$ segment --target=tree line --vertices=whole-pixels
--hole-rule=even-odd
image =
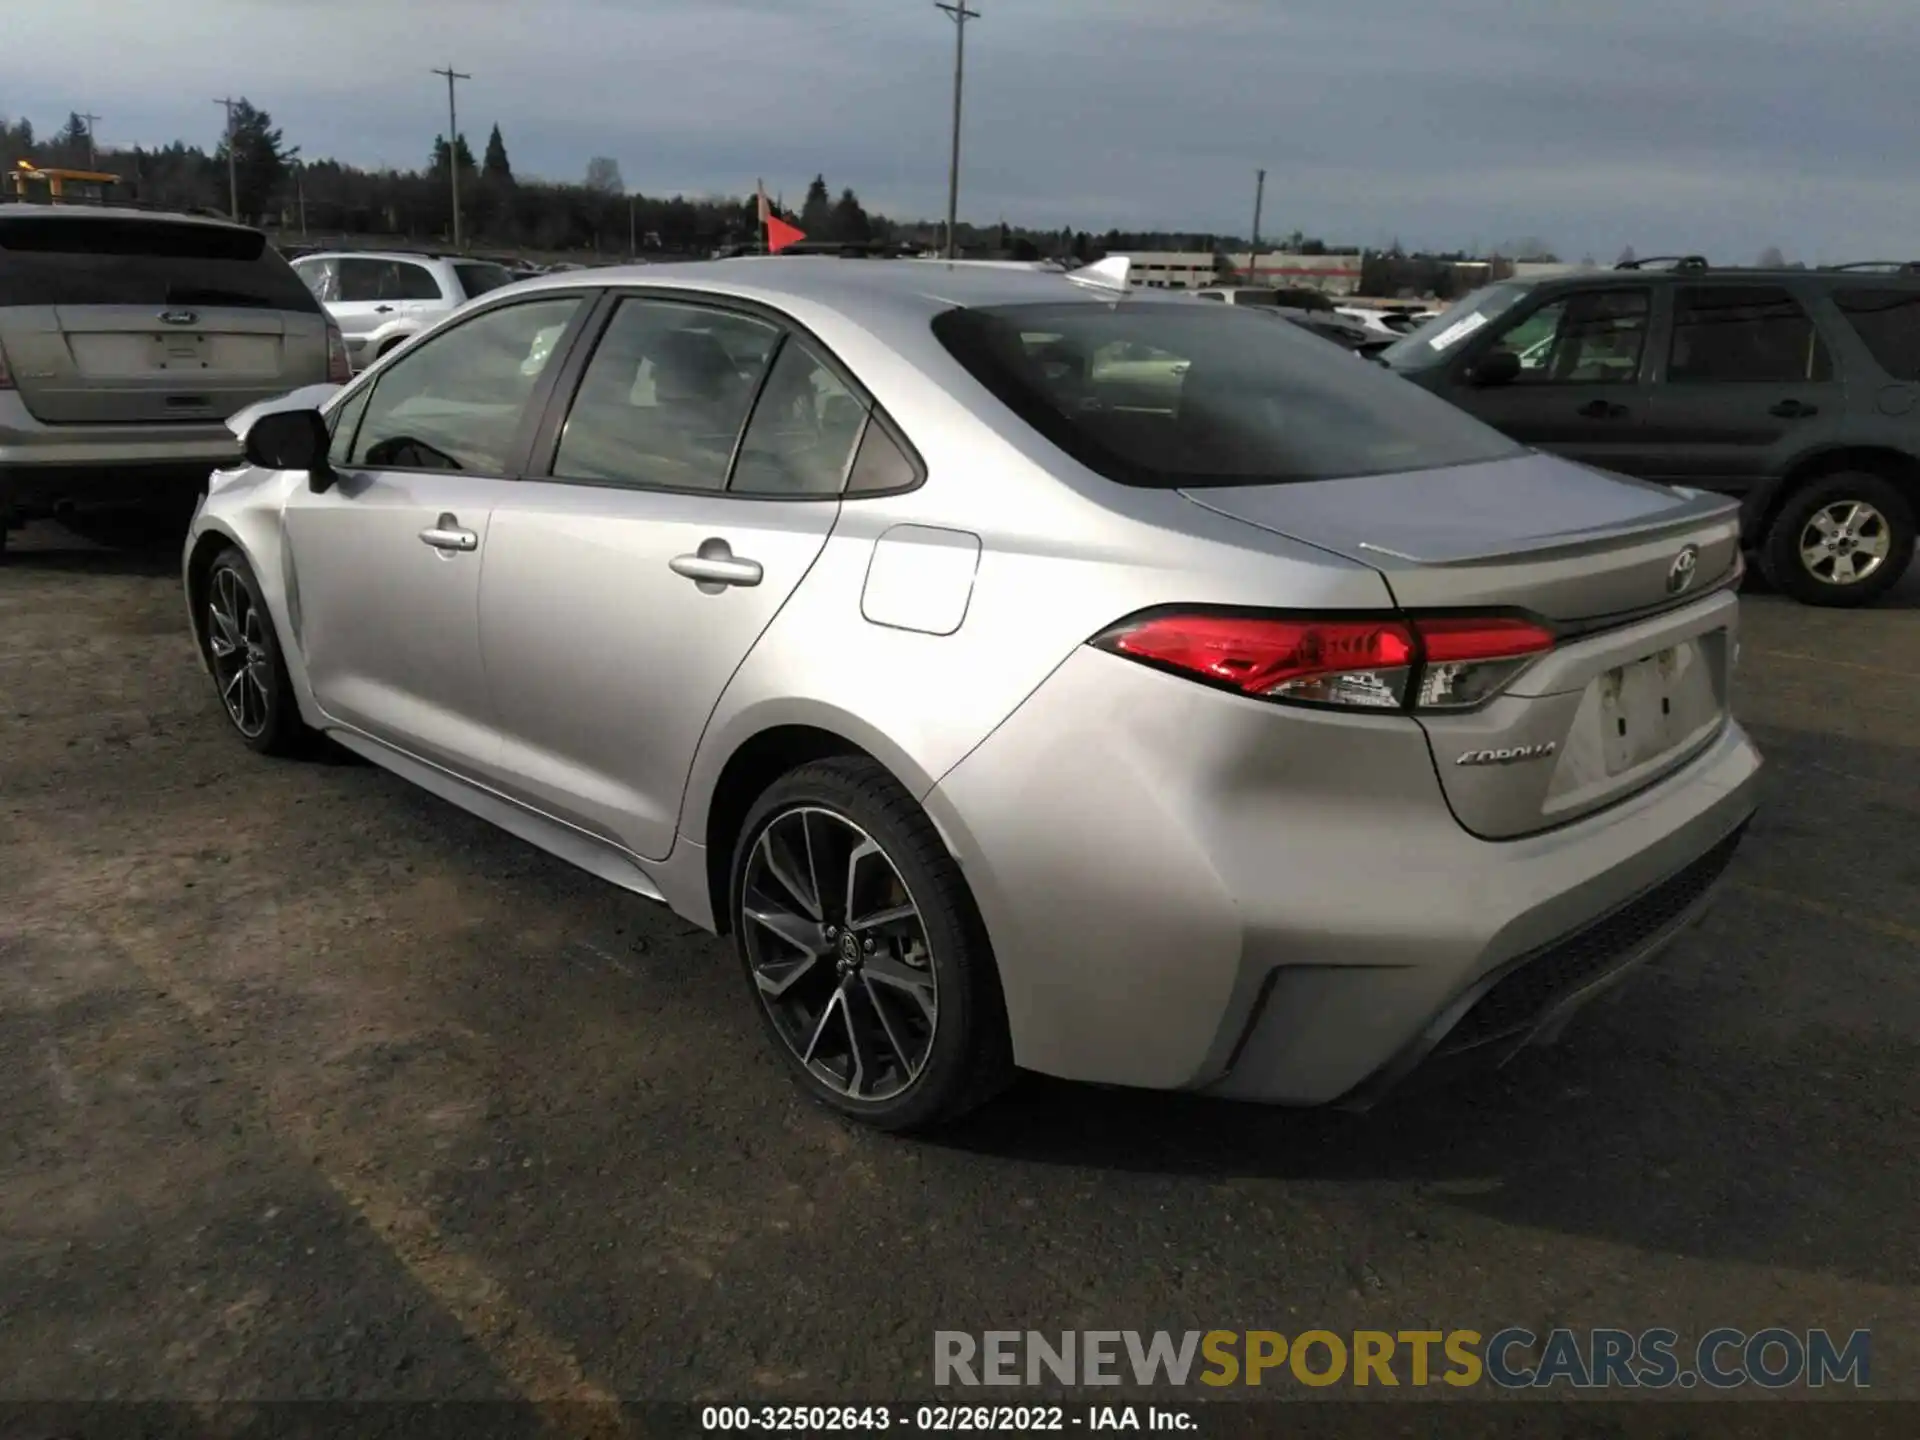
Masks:
[[[305,157],[264,110],[242,98],[233,105],[229,131],[211,151],[185,142],[96,151],[84,117],[75,114],[44,136],[26,119],[0,120],[0,164],[101,169],[121,176],[120,197],[158,206],[228,214],[286,235],[400,238],[417,243],[444,243],[452,238],[450,165],[458,165],[462,237],[473,248],[619,255],[634,250],[697,255],[758,240],[757,199],[650,195],[628,189],[615,159],[593,156],[577,184],[517,176],[500,126],[493,124],[477,158],[465,135],[436,135],[419,170],[369,170],[330,159]],[[1125,250],[1244,251],[1241,237],[1180,232],[1054,229],[1001,223],[959,226],[958,241],[970,253],[1088,261]],[[887,242],[930,247],[944,240],[941,221],[895,219],[867,210],[851,187],[834,193],[822,174],[813,177],[797,209],[779,203],[777,213],[815,240],[844,243]],[[1262,248],[1326,254],[1326,243],[1296,232]]]

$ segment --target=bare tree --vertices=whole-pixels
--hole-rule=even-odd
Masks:
[[[615,159],[603,156],[595,156],[588,161],[584,183],[588,189],[610,196],[625,194],[625,188],[619,165]]]
[[[1781,269],[1786,268],[1786,261],[1782,251],[1777,246],[1769,246],[1762,250],[1756,262],[1757,266],[1764,269]]]
[[[1616,265],[1625,265],[1633,263],[1637,258],[1634,249],[1631,245],[1626,245],[1616,259]]]

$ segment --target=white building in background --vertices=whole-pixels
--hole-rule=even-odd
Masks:
[[[1252,274],[1255,282],[1281,288],[1309,289],[1332,295],[1352,295],[1360,290],[1362,258],[1359,254],[1300,255],[1262,251]],[[1125,252],[1138,283],[1149,288],[1195,289],[1223,283],[1215,269],[1215,255],[1205,252],[1132,252]],[[1242,252],[1226,255],[1236,272],[1226,283],[1247,284],[1251,255]]]

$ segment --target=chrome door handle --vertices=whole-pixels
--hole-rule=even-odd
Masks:
[[[478,548],[479,538],[477,533],[460,527],[456,516],[449,513],[441,515],[435,525],[419,532],[420,540],[431,547],[448,552],[472,552]]]
[[[701,545],[698,553],[674,557],[669,563],[674,573],[697,582],[704,588],[708,586],[757,586],[763,579],[763,567],[757,561],[734,557],[724,541],[709,540]]]

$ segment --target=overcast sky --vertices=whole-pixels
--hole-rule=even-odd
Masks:
[[[970,221],[1247,233],[1257,166],[1268,170],[1263,234],[1307,233],[1369,245],[1489,246],[1537,235],[1569,258],[1682,250],[1747,263],[1769,244],[1805,261],[1901,258],[1920,250],[1920,162],[1915,156],[1920,27],[1912,0],[1181,0],[973,0],[985,18],[969,26],[961,213]],[[497,121],[519,173],[577,180],[592,154],[615,156],[630,187],[649,193],[745,193],[759,175],[794,203],[815,171],[896,217],[944,214],[954,26],[926,0],[57,0],[6,0],[0,110],[51,128],[73,110],[98,112],[103,143],[217,142],[220,95],[244,96],[266,109],[307,156],[417,168],[446,122],[444,84],[428,70],[450,63],[474,77],[460,85],[461,126],[476,150]]]

